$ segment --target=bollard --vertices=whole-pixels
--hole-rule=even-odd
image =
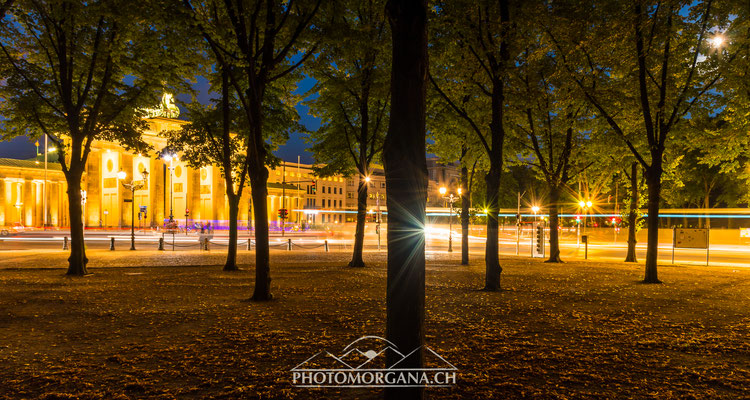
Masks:
[[[207,238],[204,238],[204,250],[209,251],[209,238],[205,237]]]
[[[163,236],[159,238],[158,246],[158,250],[163,251],[164,249],[164,240]]]
[[[69,248],[68,242],[68,238],[66,237],[64,237],[63,248],[61,249],[66,250],[70,249]]]
[[[252,243],[250,238],[248,238],[247,241],[247,249],[248,251],[252,250]]]
[[[291,251],[292,249],[292,242],[291,238],[289,239],[288,240],[288,251]]]
[[[329,252],[329,247],[328,240],[325,240],[324,243],[325,248],[325,252]]]
[[[581,241],[585,244],[585,248],[584,259],[587,260],[588,248],[588,235],[582,235],[581,237]]]
[[[109,250],[114,251],[115,249],[115,239],[114,237],[110,237],[110,245]]]

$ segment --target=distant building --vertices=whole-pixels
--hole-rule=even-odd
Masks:
[[[131,222],[131,206],[135,207],[136,227],[161,227],[171,217],[181,225],[211,222],[215,226],[228,226],[228,204],[225,193],[225,184],[218,165],[194,169],[178,156],[168,161],[158,156],[157,151],[166,148],[166,138],[159,135],[160,131],[179,129],[186,121],[160,116],[147,118],[149,126],[142,138],[155,149],[145,154],[133,154],[115,142],[93,141],[82,182],[85,227],[128,227]],[[313,165],[293,162],[284,162],[269,172],[267,208],[270,226],[277,229],[282,223],[278,209],[288,209],[286,224],[336,224],[356,221],[358,184],[362,178],[358,175],[350,176],[316,177],[313,172]],[[59,162],[49,162],[45,177],[44,161],[0,159],[0,226],[20,225],[30,227],[42,227],[46,196],[47,225],[53,227],[69,226],[67,187]],[[443,164],[436,158],[429,158],[427,164],[429,176],[428,206],[444,206],[444,201],[438,193],[439,187],[444,186],[455,194],[459,184],[459,167],[455,164]],[[367,206],[370,221],[375,220],[378,209],[386,211],[386,182],[382,166],[373,165],[369,176]],[[243,229],[254,224],[249,183],[240,198],[239,226]],[[126,174],[125,182],[144,180],[144,171],[148,172],[146,186],[135,192],[133,202],[124,202],[132,196],[118,177],[120,170]]]
[[[370,173],[364,181],[368,184],[367,195],[367,210],[370,217],[369,220],[374,220],[377,218],[378,206],[382,212],[386,209],[386,188],[384,171],[382,166],[373,164],[370,169]],[[356,212],[358,208],[358,197],[359,183],[363,180],[361,176],[357,174],[346,178],[346,210],[349,211],[346,218],[346,222],[356,222]]]
[[[444,163],[437,157],[427,157],[428,181],[428,206],[442,207],[446,204],[439,192],[440,187],[446,187],[447,193],[457,195],[460,186],[460,166],[458,162],[450,163]]]
[[[186,121],[162,117],[148,118],[149,127],[143,134],[143,139],[155,149],[147,154],[133,154],[115,142],[93,141],[82,182],[85,200],[83,212],[85,227],[125,227],[131,224],[131,205],[135,206],[136,226],[149,227],[163,226],[170,216],[182,226],[210,222],[215,226],[228,226],[228,204],[225,193],[225,184],[218,165],[194,169],[178,156],[169,162],[159,157],[157,151],[166,147],[166,139],[157,133],[166,130],[179,129]],[[267,208],[270,225],[274,228],[282,225],[277,211],[283,207],[289,211],[287,223],[344,223],[345,179],[341,176],[325,178],[313,177],[311,165],[287,162],[269,171]],[[30,160],[0,159],[0,226],[20,225],[30,227],[42,227],[44,219],[44,163]],[[49,162],[47,170],[47,225],[53,227],[69,226],[67,187],[59,162]],[[249,184],[241,196],[238,221],[241,228],[254,224]],[[117,176],[120,171],[126,172],[126,182],[143,180],[143,170],[148,172],[146,186],[134,192],[134,202],[124,202],[132,196]],[[311,214],[295,210],[310,209]],[[312,189],[314,180],[317,184],[317,190]]]

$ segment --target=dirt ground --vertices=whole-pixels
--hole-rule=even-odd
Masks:
[[[385,255],[366,253],[367,269],[347,269],[348,253],[272,251],[272,285],[275,301],[265,303],[248,302],[254,278],[251,253],[241,252],[242,272],[221,272],[221,253],[181,253],[169,262],[165,253],[92,251],[91,276],[74,278],[63,276],[65,253],[0,254],[0,359],[0,398],[95,399],[249,398],[256,399],[379,398],[378,389],[305,389],[292,386],[290,369],[322,349],[334,351],[365,335],[385,336]],[[661,285],[641,285],[643,265],[572,262],[557,266],[523,258],[503,258],[503,292],[481,292],[484,268],[481,258],[473,259],[470,266],[459,266],[459,255],[429,255],[427,275],[427,345],[459,369],[455,387],[427,390],[428,398],[475,399],[516,398],[750,398],[750,268],[660,266]]]

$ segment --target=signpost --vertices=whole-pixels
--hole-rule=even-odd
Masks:
[[[673,239],[672,260],[672,264],[674,264],[675,249],[679,248],[706,249],[706,265],[709,265],[709,229],[697,229],[673,228]]]

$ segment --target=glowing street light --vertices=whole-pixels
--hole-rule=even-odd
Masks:
[[[534,214],[537,214],[539,212],[540,208],[541,207],[534,205],[536,206],[532,206],[532,208],[531,208]]]
[[[43,228],[45,231],[48,223],[47,217],[48,203],[47,185],[48,161],[48,155],[57,151],[56,146],[48,147],[48,137],[46,134],[44,137],[45,139],[44,144],[46,150],[44,154],[44,173],[43,196]],[[85,225],[86,218],[85,217],[85,211],[83,220]],[[38,141],[36,141],[37,149],[38,154]]]
[[[583,229],[585,234],[586,223],[586,219],[588,211],[592,208],[593,204],[594,203],[590,200],[584,201],[585,200],[580,200],[579,202],[579,206],[583,209],[584,213],[584,224]]]
[[[712,47],[718,48],[722,47],[725,41],[725,40],[724,36],[720,34],[716,34],[714,37],[709,40],[710,43]]]
[[[170,163],[168,168],[170,172],[170,210],[169,221],[170,223],[174,221],[173,214],[173,177],[172,175],[174,170],[173,161],[179,161],[177,155],[168,153],[161,157],[165,161]]]
[[[449,245],[448,252],[452,252],[452,224],[453,202],[455,201],[455,197],[453,193],[451,193],[446,196],[447,191],[448,192],[446,187],[439,187],[439,194],[449,201],[450,205],[449,212]]]
[[[368,176],[367,175],[364,179],[365,182],[369,183],[371,180],[372,179]]]
[[[121,182],[122,186],[131,191],[131,196],[130,200],[131,204],[131,245],[130,250],[136,250],[135,246],[134,233],[135,205],[134,196],[134,192],[143,188],[147,186],[148,182],[147,178],[149,174],[147,170],[144,169],[141,173],[144,180],[138,182],[133,179],[132,178],[130,183]],[[120,170],[117,174],[118,179],[123,180],[127,177],[126,171]]]

